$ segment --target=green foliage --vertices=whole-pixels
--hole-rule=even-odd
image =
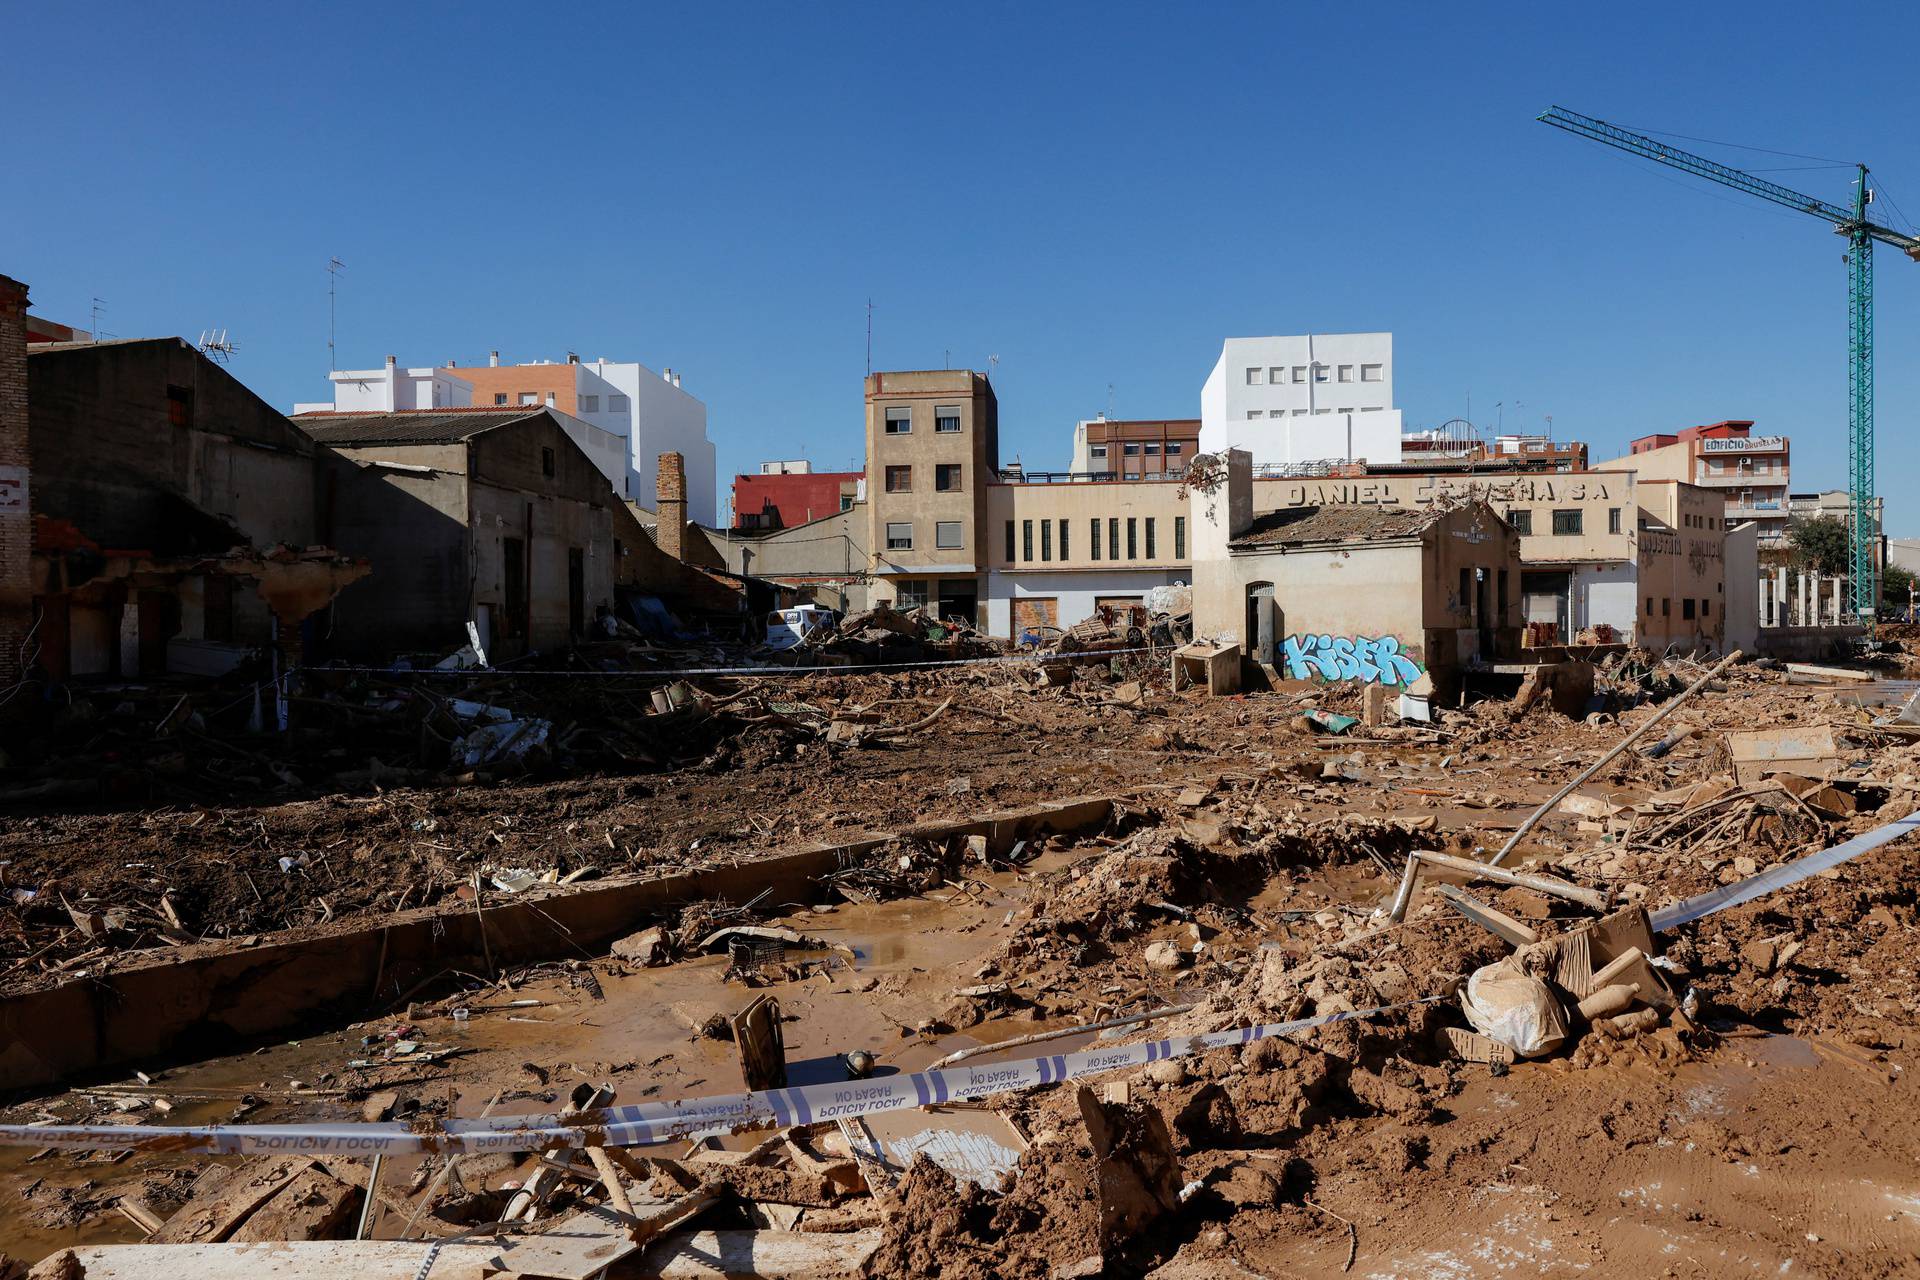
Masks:
[[[1823,574],[1836,575],[1848,573],[1851,567],[1849,530],[1844,520],[1837,516],[1818,516],[1793,523],[1788,535],[1800,564]]]
[[[1900,566],[1889,564],[1882,570],[1882,606],[1884,610],[1897,611],[1903,616],[1909,605],[1910,599],[1909,591],[1916,581],[1915,574]]]

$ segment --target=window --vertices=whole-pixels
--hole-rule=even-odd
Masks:
[[[1703,618],[1707,617],[1710,613],[1710,600],[1703,598],[1700,602],[1700,613]]]
[[[1312,366],[1313,382],[1323,384],[1329,382],[1329,367],[1324,365],[1316,364]]]
[[[1342,414],[1351,414],[1355,412],[1354,406],[1340,406],[1337,411]]]
[[[629,401],[627,396],[619,394],[610,394],[607,400],[607,412],[625,414],[629,409]]]
[[[844,512],[851,510],[855,500],[851,494],[841,494],[839,501],[839,511]]]
[[[1107,458],[1107,445],[1094,445],[1090,447],[1090,455],[1092,459],[1099,460],[1103,460]]]
[[[546,395],[545,403],[550,406],[556,405],[556,393],[549,391]]]
[[[1016,543],[1015,522],[1009,519],[1005,524],[1005,558],[1008,563],[1016,563]]]
[[[1119,548],[1119,518],[1108,518],[1108,543],[1109,559],[1117,561],[1120,557]]]
[[[1683,620],[1691,620],[1695,618],[1696,610],[1696,598],[1683,598],[1682,603],[1682,614]]]
[[[1671,617],[1671,598],[1663,598],[1661,602],[1662,607],[1661,611],[1663,617]]]
[[[930,601],[927,580],[901,580],[896,585],[896,606],[903,610],[924,607]]]
[[[1034,559],[1033,520],[1022,520],[1023,561],[1030,562]]]
[[[173,427],[190,427],[193,422],[193,393],[190,388],[172,385],[168,385],[167,390],[169,421]]]
[[[1137,443],[1125,443],[1123,446],[1123,456],[1132,457],[1139,456],[1141,446]]]
[[[1259,367],[1248,367],[1245,371],[1245,377],[1246,385],[1250,386],[1261,385],[1263,380],[1263,369]]]
[[[1039,522],[1040,538],[1040,557],[1042,562],[1049,562],[1052,558],[1052,535],[1053,521],[1044,519]]]
[[[1156,443],[1148,443],[1143,446],[1144,454],[1148,456],[1157,456],[1160,451],[1160,445]]]
[[[1621,508],[1609,508],[1608,517],[1610,534],[1618,534],[1622,531]]]
[[[1471,621],[1473,603],[1471,570],[1465,566],[1459,569],[1459,577],[1458,598],[1459,602],[1458,611],[1463,614]]]
[[[1338,365],[1337,380],[1342,383],[1350,383],[1354,381],[1354,366],[1349,364]]]
[[[518,404],[523,406],[534,405],[538,403],[538,392],[523,392],[518,394]]]
[[[1069,530],[1068,521],[1062,517],[1058,522],[1059,553],[1062,561],[1069,559]]]
[[[1096,517],[1091,519],[1090,554],[1092,561],[1100,561],[1102,543],[1101,538],[1101,519]]]
[[[1255,420],[1260,419],[1266,415],[1259,409],[1246,410],[1246,418],[1249,420]]]
[[[597,413],[599,409],[599,398],[598,394],[584,395],[579,396],[579,410],[584,413]]]
[[[504,569],[504,612],[502,630],[506,636],[513,638],[523,637],[527,632],[528,614],[525,547],[523,540],[515,538],[503,538],[502,543],[502,557]]]
[[[1155,518],[1149,517],[1144,519],[1145,549],[1145,558],[1152,561],[1156,556],[1155,533]]]
[[[885,408],[884,433],[889,435],[908,434],[911,430],[911,406],[897,406]]]
[[[1648,596],[1647,601],[1647,616],[1652,617],[1654,614],[1654,598]]]
[[[913,545],[912,522],[887,522],[885,530],[887,550],[911,550]]]
[[[556,472],[556,459],[555,450],[551,447],[542,447],[541,453],[542,475],[553,478]]]
[[[1555,510],[1552,514],[1552,533],[1557,536],[1569,536],[1578,535],[1583,532],[1583,511],[1577,510]]]
[[[885,469],[885,487],[887,493],[911,493],[911,473],[912,469],[910,465],[888,465]]]
[[[1183,442],[1167,442],[1164,451],[1167,456],[1177,456],[1181,454],[1183,450]]]
[[[1297,383],[1305,383],[1307,380],[1307,366],[1293,366],[1292,373],[1292,382]]]
[[[493,402],[496,406],[505,406],[508,402],[508,395],[505,393],[494,393]]]
[[[936,492],[959,492],[962,488],[962,464],[936,464]]]
[[[936,434],[956,434],[962,431],[959,406],[937,406],[935,411],[936,419]]]
[[[963,547],[963,523],[958,521],[944,522],[936,522],[936,549],[957,549]]]
[[[1274,366],[1269,369],[1269,382],[1274,385],[1281,385],[1286,383],[1286,368],[1282,366]]]
[[[1531,510],[1514,509],[1507,512],[1507,520],[1516,532],[1524,536],[1532,534],[1532,514]]]
[[[1175,560],[1184,560],[1186,556],[1186,518],[1181,516],[1175,516],[1173,527],[1173,555]]]
[[[1360,368],[1362,382],[1383,382],[1383,365],[1378,363],[1362,364]]]
[[[1127,545],[1127,560],[1138,560],[1137,527],[1137,518],[1128,517],[1126,521]]]

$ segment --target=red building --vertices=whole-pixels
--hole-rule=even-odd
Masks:
[[[736,475],[732,487],[732,529],[748,531],[768,531],[800,525],[849,509],[858,499],[864,472],[812,472],[806,463],[785,462],[764,464],[761,473]]]

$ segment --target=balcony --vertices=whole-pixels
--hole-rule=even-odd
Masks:
[[[1778,471],[1744,471],[1719,474],[1699,473],[1692,482],[1698,486],[1717,489],[1759,487],[1778,487],[1784,489],[1789,483],[1788,473],[1784,470]]]
[[[1732,519],[1772,519],[1785,520],[1787,512],[1784,503],[1777,501],[1757,501],[1743,504],[1730,501],[1725,509],[1726,517]]]

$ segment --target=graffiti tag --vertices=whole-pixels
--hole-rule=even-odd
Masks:
[[[1315,676],[1329,680],[1354,679],[1391,686],[1410,685],[1422,675],[1419,665],[1403,654],[1395,637],[1336,637],[1328,635],[1286,636],[1283,648],[1288,678],[1309,679]]]

